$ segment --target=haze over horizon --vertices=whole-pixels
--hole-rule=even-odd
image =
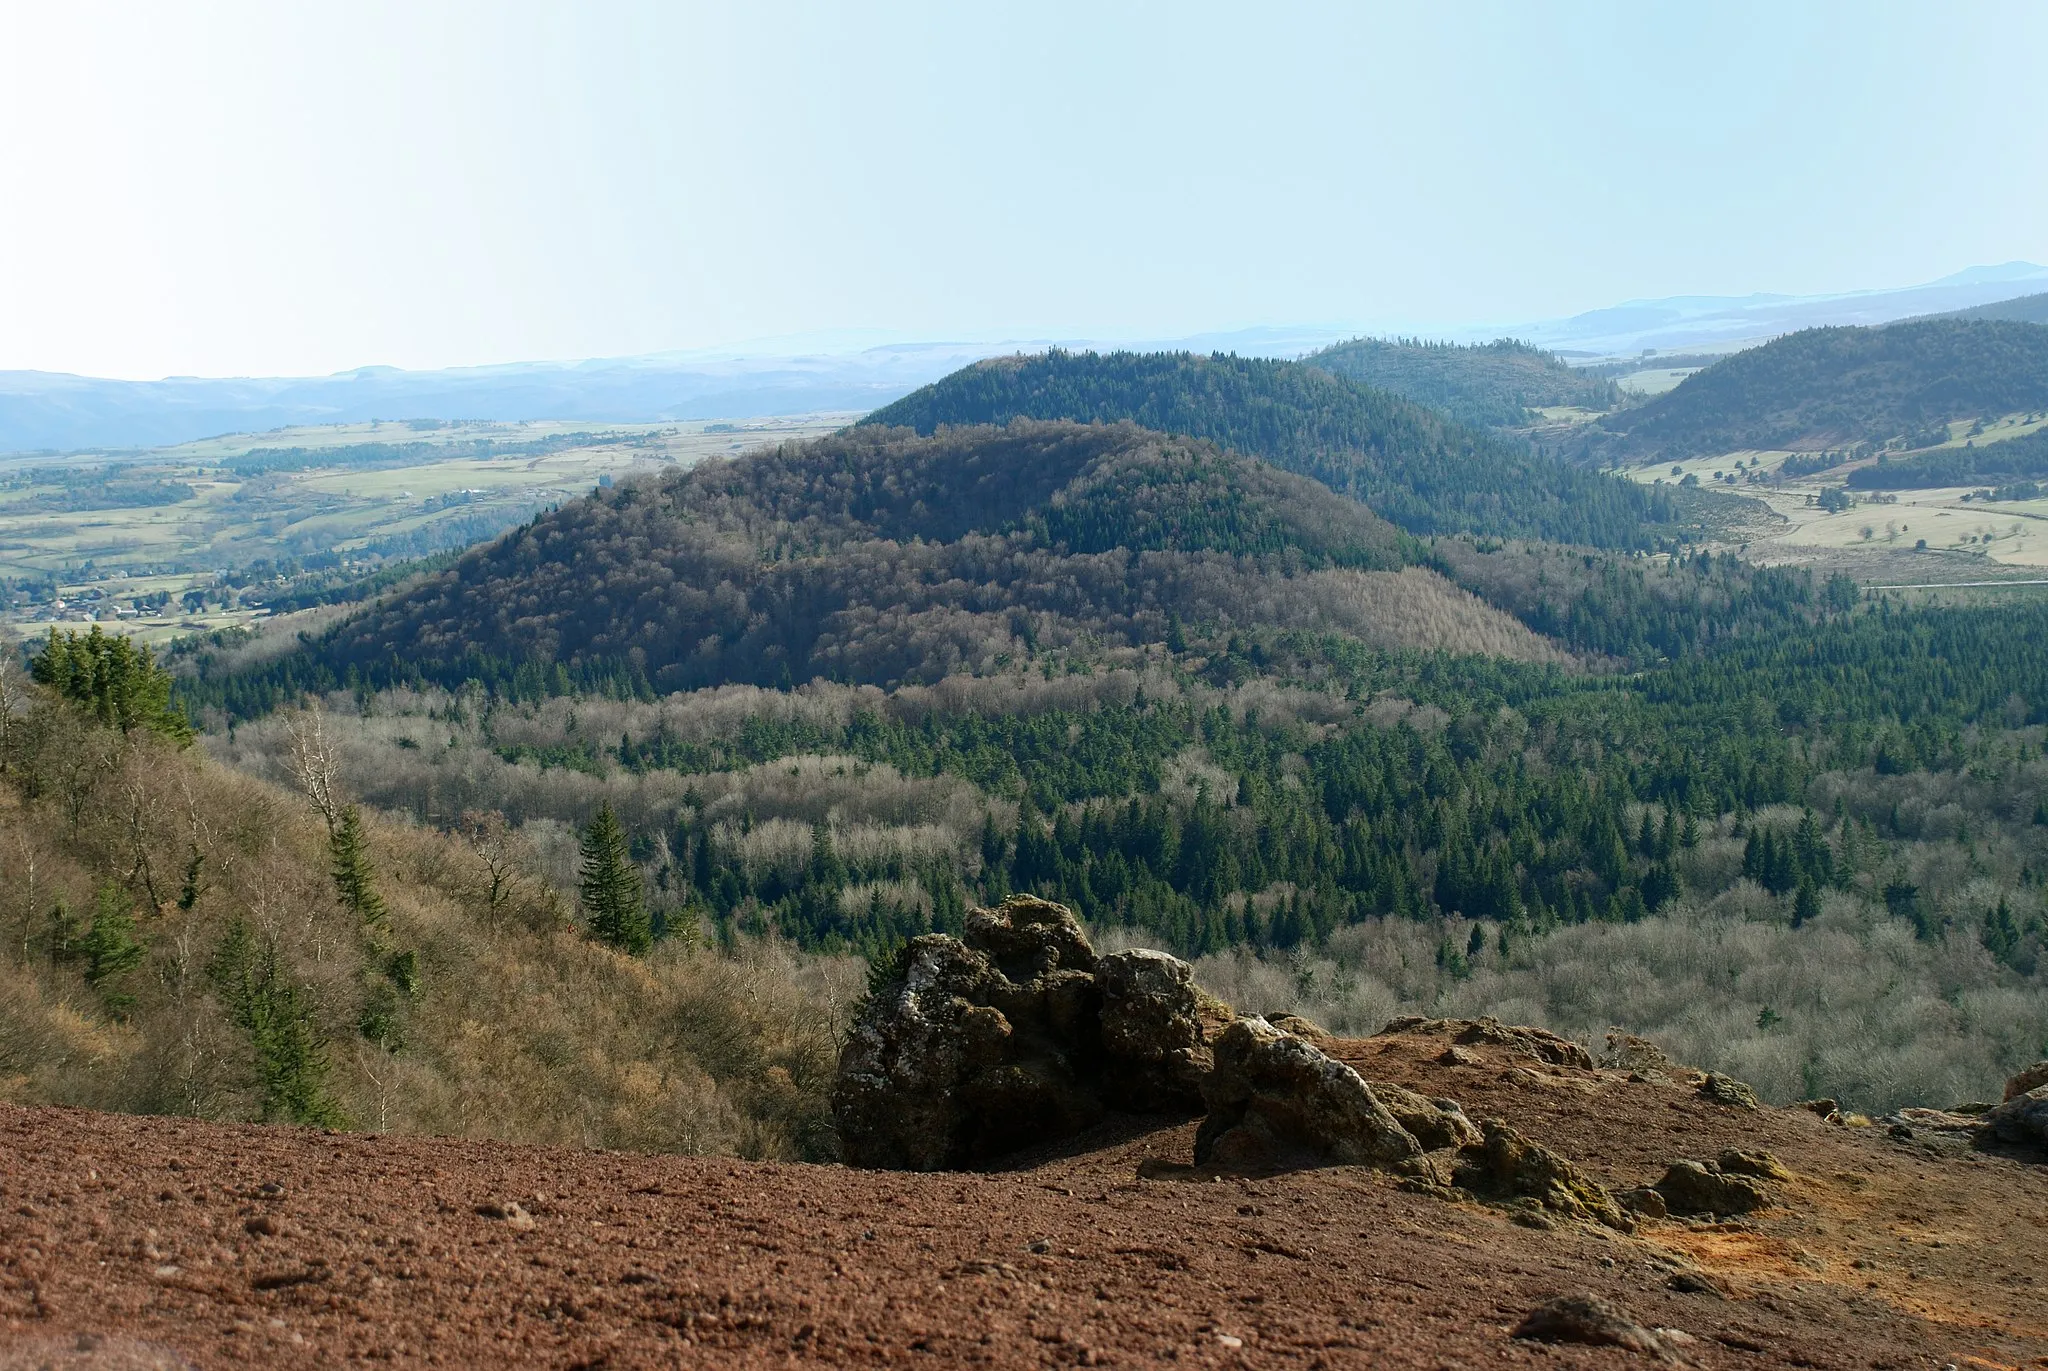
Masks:
[[[1276,325],[1442,333],[1670,296],[1831,293],[1935,280],[1971,264],[2048,260],[2048,189],[2023,171],[2048,159],[2048,91],[2029,81],[1984,79],[1986,56],[2040,48],[2048,11],[2019,3],[1945,12],[1841,6],[1519,12],[1407,15],[1307,4],[1253,21],[1229,7],[901,6],[858,14],[828,6],[372,4],[329,13],[222,2],[179,12],[133,4],[13,9],[0,27],[0,110],[24,136],[0,148],[15,208],[0,230],[0,367],[110,377],[323,375],[369,365],[429,368],[680,351],[852,329],[929,340],[980,336],[1166,338]]]

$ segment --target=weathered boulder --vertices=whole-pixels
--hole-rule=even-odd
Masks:
[[[1457,1101],[1446,1099],[1432,1100],[1397,1084],[1369,1081],[1369,1088],[1400,1124],[1428,1151],[1462,1147],[1481,1141],[1482,1135],[1478,1127],[1465,1115]]]
[[[1030,895],[1013,895],[994,908],[972,910],[966,916],[962,940],[970,947],[982,951],[1010,980],[1022,982],[1058,970],[1093,972],[1097,958],[1073,914],[1065,906]]]
[[[1709,1072],[1697,1087],[1697,1093],[1702,1098],[1725,1106],[1757,1111],[1761,1106],[1752,1089],[1746,1084],[1734,1078]]]
[[[1682,1159],[1671,1164],[1654,1188],[1662,1196],[1670,1214],[1724,1216],[1748,1213],[1767,1206],[1771,1198],[1765,1187],[1752,1177],[1724,1172],[1720,1167]]]
[[[1678,1360],[1665,1336],[1632,1320],[1622,1309],[1594,1295],[1585,1294],[1557,1297],[1529,1313],[1511,1332],[1513,1338],[1547,1342],[1614,1347],[1648,1355],[1659,1361],[1674,1362]]]
[[[1462,1149],[1454,1174],[1455,1185],[1481,1198],[1528,1206],[1547,1216],[1573,1221],[1592,1221],[1620,1231],[1630,1231],[1634,1224],[1605,1189],[1578,1170],[1570,1161],[1524,1137],[1501,1120],[1489,1119],[1482,1122],[1482,1141]]]
[[[1213,1043],[1214,1066],[1202,1088],[1209,1112],[1196,1136],[1195,1163],[1238,1170],[1270,1170],[1319,1165],[1396,1166],[1420,1155],[1423,1149],[1354,1070],[1301,1039],[1280,1031],[1261,1018],[1238,1018]]]
[[[843,1046],[833,1100],[844,1156],[855,1165],[925,1170],[951,1165],[969,1150],[971,1139],[966,1094],[969,1084],[982,1073],[1000,1067],[1011,1050],[1014,1030],[1010,1020],[987,1002],[1000,975],[984,955],[947,936],[933,935],[914,939],[902,954],[900,979],[873,996]]]
[[[1758,1180],[1784,1182],[1793,1180],[1793,1175],[1770,1151],[1759,1149],[1732,1149],[1724,1149],[1716,1159],[1716,1168],[1724,1174],[1746,1176]]]
[[[1463,1044],[1499,1044],[1535,1057],[1550,1064],[1591,1069],[1594,1064],[1590,1054],[1581,1044],[1539,1028],[1503,1025],[1489,1015],[1464,1025],[1454,1036],[1454,1041]]]
[[[1983,1123],[1989,1135],[2004,1143],[2048,1148],[2048,1083],[2009,1098],[1984,1116]]]
[[[966,1165],[1086,1130],[1110,1107],[1192,1113],[1201,1107],[1200,1080],[1209,1067],[1199,997],[1186,964],[1159,952],[1128,952],[1098,960],[1071,911],[1047,901],[1022,895],[967,916],[963,938],[929,934],[906,945],[893,975],[870,996],[843,1046],[832,1101],[844,1159],[857,1166],[927,1170]]]
[[[1543,1029],[1521,1026],[1504,1025],[1489,1015],[1475,1020],[1455,1019],[1435,1019],[1411,1015],[1392,1019],[1380,1030],[1380,1035],[1449,1033],[1455,1044],[1472,1045],[1487,1044],[1500,1046],[1554,1065],[1590,1068],[1594,1065],[1591,1056],[1582,1045]]]
[[[1271,1025],[1281,1031],[1295,1036],[1313,1040],[1331,1037],[1329,1031],[1313,1021],[1291,1012],[1264,1016]]]
[[[1649,1219],[1662,1219],[1670,1212],[1662,1194],[1652,1187],[1644,1186],[1615,1192],[1614,1198],[1621,1207],[1631,1213]]]
[[[1637,1073],[1652,1079],[1679,1077],[1687,1074],[1685,1068],[1674,1062],[1652,1042],[1615,1028],[1606,1034],[1607,1051],[1599,1063],[1606,1068]]]
[[[2002,1100],[2008,1101],[2048,1084],[2048,1060],[2035,1062],[2010,1078],[2004,1088]]]
[[[1100,1039],[1112,1090],[1125,1108],[1145,1110],[1201,1109],[1201,1083],[1212,1065],[1201,1018],[1201,1001],[1188,964],[1165,953],[1139,949],[1103,956],[1096,965],[1095,988],[1100,997]]]

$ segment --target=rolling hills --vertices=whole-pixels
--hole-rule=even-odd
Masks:
[[[2044,292],[1940,314],[1931,317],[1943,319],[1986,319],[2048,324],[2048,292]]]
[[[1959,486],[2003,486],[2048,478],[2048,430],[2036,430],[2021,437],[1981,445],[1943,446],[1894,461],[1882,455],[1877,462],[1855,468],[1847,474],[1846,485],[1857,490],[1904,490]]]
[[[992,359],[961,370],[869,415],[863,427],[903,426],[927,435],[944,425],[1003,424],[1017,418],[1098,423],[1129,421],[1152,430],[1201,438],[1259,458],[1360,500],[1397,526],[1417,535],[1466,532],[1625,548],[1654,546],[1675,534],[1673,496],[1571,469],[1515,443],[1459,425],[1410,400],[1301,363],[1179,353],[1052,353]]]
[[[1511,339],[1473,345],[1359,337],[1312,353],[1303,361],[1343,377],[1391,392],[1439,411],[1457,422],[1479,428],[1510,428],[1536,422],[1534,410],[1546,407],[1575,407],[1608,411],[1621,403],[1623,396],[1613,380],[1576,371],[1554,354]]]
[[[1876,328],[1820,328],[1797,333],[1735,355],[1690,377],[1666,395],[1590,424],[1575,448],[1580,456],[1606,464],[1757,450],[1819,450],[1902,440],[1909,447],[1927,446],[1919,439],[1953,420],[2048,408],[2048,327],[2004,320],[1934,319]]]
[[[338,678],[502,681],[523,669],[575,681],[623,676],[639,691],[829,679],[894,685],[995,668],[1035,651],[1081,640],[1129,648],[1166,639],[1172,621],[1332,629],[1387,645],[1450,646],[1470,631],[1509,655],[1554,656],[1533,634],[1429,572],[1403,567],[1405,535],[1366,508],[1306,479],[1196,440],[1164,437],[1132,426],[1023,422],[922,436],[874,426],[615,487],[549,513],[337,628],[307,661],[281,665]],[[1442,623],[1413,612],[1419,599],[1441,609]]]

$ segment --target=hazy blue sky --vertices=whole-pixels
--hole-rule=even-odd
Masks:
[[[370,363],[427,366],[688,348],[819,329],[1146,337],[1284,321],[1389,327],[1531,320],[1636,297],[1684,293],[1817,292],[1924,281],[1974,263],[2048,259],[2048,4],[1545,4],[998,4],[370,3],[130,4],[5,0],[0,38],[0,366],[129,375],[322,372]]]

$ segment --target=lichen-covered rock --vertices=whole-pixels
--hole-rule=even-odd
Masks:
[[[1752,1089],[1743,1082],[1730,1077],[1710,1072],[1699,1084],[1697,1091],[1700,1097],[1725,1106],[1758,1111],[1762,1107]]]
[[[1419,1156],[1423,1147],[1397,1120],[1356,1072],[1304,1040],[1281,1032],[1259,1017],[1234,1021],[1213,1043],[1214,1065],[1202,1089],[1209,1111],[1196,1138],[1195,1159],[1198,1164],[1241,1170],[1268,1170],[1317,1165],[1395,1166]]]
[[[1620,1231],[1630,1231],[1634,1225],[1609,1193],[1563,1157],[1529,1140],[1502,1121],[1490,1118],[1482,1123],[1482,1141],[1462,1149],[1453,1178],[1459,1187],[1479,1197],[1512,1204],[1523,1203],[1562,1219],[1595,1222]]]
[[[855,1165],[929,1171],[958,1163],[971,1134],[963,1088],[973,1075],[1003,1063],[1015,1031],[1007,1017],[987,1002],[1001,976],[985,956],[948,936],[930,935],[912,940],[903,953],[900,979],[874,997],[850,1031],[840,1059],[833,1100],[844,1158]]]
[[[2048,1084],[2043,1084],[2006,1100],[1983,1117],[1983,1125],[1990,1135],[2005,1143],[2048,1148]]]
[[[1188,965],[1161,952],[1133,951],[1098,960],[1073,915],[1063,906],[1023,895],[968,915],[964,939],[930,934],[907,945],[892,977],[869,997],[843,1048],[832,1103],[844,1159],[857,1166],[925,1170],[962,1166],[1082,1131],[1101,1119],[1108,1108],[1192,1113],[1201,1107],[1200,1083],[1210,1067],[1204,1027],[1221,1009],[1194,986]]]
[[[1314,1040],[1333,1036],[1320,1025],[1297,1014],[1283,1013],[1265,1016],[1270,1024],[1281,1031],[1297,1037]]]
[[[1605,1068],[1638,1073],[1653,1079],[1685,1075],[1685,1069],[1673,1061],[1650,1040],[1615,1029],[1606,1034],[1607,1051],[1600,1063]]]
[[[2031,1064],[2010,1078],[2003,1089],[2002,1101],[2008,1101],[2048,1084],[2048,1059]]]
[[[1662,1219],[1670,1212],[1664,1198],[1654,1187],[1643,1186],[1615,1192],[1614,1197],[1618,1204],[1630,1213],[1649,1219]]]
[[[1478,1127],[1465,1115],[1457,1101],[1446,1099],[1432,1100],[1397,1084],[1369,1081],[1370,1089],[1401,1125],[1428,1151],[1463,1147],[1481,1141],[1482,1135]]]
[[[1722,1150],[1716,1160],[1717,1169],[1725,1174],[1747,1176],[1759,1180],[1781,1182],[1792,1181],[1793,1175],[1771,1152],[1760,1149],[1731,1149]]]
[[[1093,972],[1097,959],[1073,913],[1065,906],[1030,895],[1012,895],[994,909],[975,909],[966,916],[962,940],[969,947],[982,952],[1011,980],[1021,982],[1058,970]]]
[[[1531,1027],[1502,1025],[1494,1018],[1487,1016],[1466,1024],[1457,1031],[1453,1041],[1465,1044],[1489,1043],[1506,1046],[1554,1065],[1591,1069],[1594,1065],[1590,1053],[1580,1044],[1545,1030]]]
[[[1201,1108],[1201,1083],[1211,1067],[1211,1056],[1204,1037],[1200,1000],[1189,964],[1160,951],[1132,950],[1101,957],[1096,966],[1094,982],[1099,999],[1100,1041],[1112,1095],[1126,1108],[1149,1110]]]
[[[1682,1159],[1671,1164],[1654,1188],[1664,1199],[1670,1213],[1682,1215],[1726,1216],[1749,1213],[1770,1205],[1770,1195],[1763,1185],[1749,1176],[1724,1173],[1719,1167]]]

